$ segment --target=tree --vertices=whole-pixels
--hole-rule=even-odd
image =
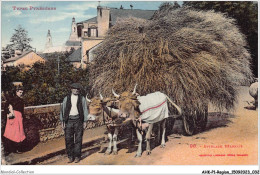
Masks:
[[[69,86],[72,82],[77,82],[81,83],[84,88],[83,91],[90,90],[88,80],[88,71],[86,70],[74,68],[73,66],[66,61],[66,57],[64,53],[54,53],[47,55],[48,60],[44,63],[37,62],[28,70],[24,71],[19,67],[7,67],[5,72],[2,73],[2,90],[6,94],[10,94],[12,85],[12,82],[17,81],[23,82],[24,90],[25,88],[24,99],[27,106],[33,106],[47,104],[60,103],[63,99],[70,91]],[[57,58],[60,57],[60,74],[58,74]]]
[[[19,50],[23,52],[24,51],[28,50],[32,48],[30,44],[30,43],[32,40],[32,39],[28,37],[28,32],[20,25],[16,28],[18,29],[14,29],[15,31],[15,32],[12,36],[10,40],[11,44],[7,45],[7,49],[10,50]]]
[[[153,17],[153,19],[157,18],[161,18],[159,17],[162,15],[169,13],[169,11],[174,10],[175,10],[181,7],[175,0],[173,3],[169,2],[165,2],[160,5],[158,11],[156,11]],[[160,14],[160,16],[159,15],[157,14]]]
[[[257,2],[249,1],[184,1],[183,6],[189,6],[197,9],[206,10],[215,10],[216,12],[220,12],[225,13],[230,17],[234,18],[239,26],[241,31],[246,37],[253,60],[251,64],[252,64],[252,69],[255,76],[257,76],[258,72],[258,9]]]
[[[168,9],[173,10],[181,7],[175,0],[173,3],[169,2],[165,2],[163,3],[159,6],[159,10],[163,10]]]
[[[10,50],[6,49],[8,48],[2,47],[2,53],[1,58],[5,58],[6,59],[10,58],[12,53],[11,54]]]

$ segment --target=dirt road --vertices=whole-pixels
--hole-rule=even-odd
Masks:
[[[99,148],[94,148],[90,150],[83,150],[83,160],[77,164],[84,165],[256,165],[258,160],[258,111],[243,109],[247,105],[244,101],[250,101],[253,99],[249,96],[247,87],[240,87],[240,95],[234,111],[228,113],[224,111],[220,112],[216,111],[212,108],[210,110],[208,122],[205,132],[190,136],[184,136],[181,134],[181,120],[175,122],[174,130],[174,134],[169,135],[164,149],[157,145],[152,150],[152,154],[147,157],[145,150],[140,158],[135,158],[135,151],[127,154],[128,150],[124,146],[119,150],[118,155],[104,155],[104,153],[100,153]],[[63,165],[67,164],[67,159],[65,155],[61,155],[45,161],[39,164]]]

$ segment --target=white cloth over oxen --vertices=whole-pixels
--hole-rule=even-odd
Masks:
[[[166,95],[160,92],[155,92],[145,96],[141,96],[137,97],[138,101],[142,104],[139,105],[139,109],[142,114],[141,116],[141,120],[147,123],[155,123],[163,120],[169,117],[168,110],[167,98]]]

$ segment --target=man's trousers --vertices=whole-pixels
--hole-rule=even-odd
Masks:
[[[72,120],[70,119],[69,119],[65,127],[65,134],[66,150],[69,158],[73,158],[73,159],[77,157],[80,158],[81,156],[82,141],[83,131],[83,123],[81,119],[80,118]]]

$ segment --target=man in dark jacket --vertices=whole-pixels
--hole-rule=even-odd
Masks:
[[[64,128],[65,134],[66,149],[68,156],[69,160],[68,163],[72,163],[75,159],[75,163],[79,162],[81,158],[81,154],[82,142],[83,131],[86,127],[86,123],[88,119],[88,113],[86,101],[85,97],[80,94],[80,89],[81,91],[82,87],[79,83],[74,83],[70,85],[71,90],[71,94],[70,94],[64,98],[61,109],[60,118],[62,125],[63,130]]]

